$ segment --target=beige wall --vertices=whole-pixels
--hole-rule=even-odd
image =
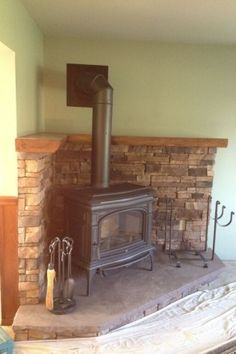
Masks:
[[[91,131],[91,110],[86,108],[66,107],[66,63],[99,64],[109,66],[109,79],[114,88],[113,135],[177,136],[196,137],[223,137],[229,139],[229,147],[225,149],[219,149],[215,170],[215,177],[213,194],[214,200],[218,199],[227,206],[227,210],[236,209],[236,98],[236,46],[207,45],[160,44],[152,42],[80,40],[57,38],[45,38],[45,105],[43,111],[46,130],[51,131],[74,133],[82,133]],[[225,259],[236,259],[236,221],[229,228],[219,230],[217,238],[217,253]]]
[[[38,129],[42,127],[40,122],[41,108],[41,80],[43,64],[43,37],[40,31],[19,0],[0,0],[0,12],[1,16],[0,27],[0,41],[2,42],[15,52],[16,64],[16,89],[17,111],[17,131],[18,135],[23,135],[34,132]]]

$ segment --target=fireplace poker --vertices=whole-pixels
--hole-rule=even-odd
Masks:
[[[62,240],[65,242],[66,246],[65,251],[66,249],[65,255],[67,255],[67,277],[64,282],[63,289],[63,297],[66,298],[72,299],[73,298],[74,290],[74,280],[71,275],[71,255],[73,247],[73,241],[71,238],[67,237],[66,238]]]

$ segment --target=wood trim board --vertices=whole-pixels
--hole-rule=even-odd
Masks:
[[[19,304],[18,287],[18,244],[17,221],[17,205],[18,201],[16,197],[0,197],[0,261],[1,293],[1,302],[2,324],[5,325],[11,325]]]
[[[59,134],[49,134],[46,133],[42,134],[37,134],[26,136],[20,137],[16,139],[16,152],[41,153],[54,153],[66,142],[86,144],[91,144],[91,134],[73,134],[69,135]],[[228,139],[224,138],[198,138],[176,137],[155,137],[133,136],[111,136],[111,143],[115,145],[140,145],[163,146],[202,147],[215,147],[224,148],[228,146]]]

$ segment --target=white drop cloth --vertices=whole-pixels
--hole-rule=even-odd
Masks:
[[[207,352],[211,348],[219,346],[226,342],[236,338],[236,282],[211,290],[199,291],[180,300],[157,312],[142,319],[120,328],[112,333],[98,337],[58,340],[44,341],[30,341],[16,342],[14,353],[19,354],[115,354],[199,354]]]

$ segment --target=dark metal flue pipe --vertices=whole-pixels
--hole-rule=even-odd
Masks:
[[[110,154],[111,138],[112,116],[113,89],[112,87],[103,75],[96,75],[91,82],[90,88],[93,94],[93,112],[92,135],[92,170],[91,183],[93,187],[100,188],[105,188],[109,187],[110,177]]]

